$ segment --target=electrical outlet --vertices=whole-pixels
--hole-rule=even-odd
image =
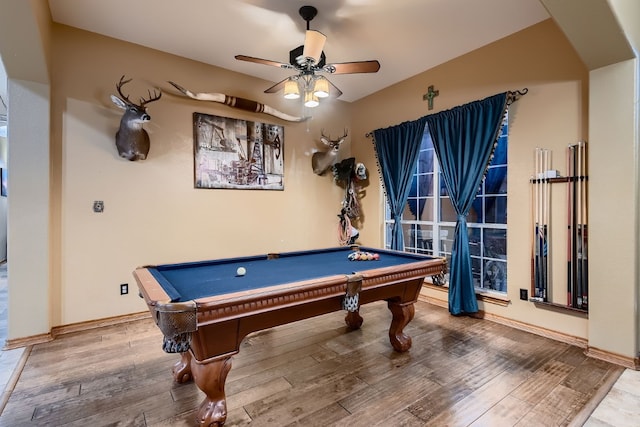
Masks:
[[[526,289],[520,289],[520,299],[525,301],[528,300],[528,290]]]
[[[128,294],[128,284],[124,283],[126,284],[120,284],[120,294],[123,295]]]

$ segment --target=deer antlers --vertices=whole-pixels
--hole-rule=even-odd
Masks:
[[[155,88],[153,95],[149,89],[148,91],[149,99],[145,101],[145,98],[140,98],[140,105],[134,103],[134,102],[130,101],[128,96],[123,94],[121,90],[123,86],[131,81],[132,79],[125,80],[125,75],[122,75],[119,82],[115,85],[118,93],[121,97],[121,99],[129,105],[138,107],[143,108],[148,103],[156,101],[160,99],[162,95],[162,91],[156,92]]]
[[[312,153],[312,167],[314,172],[318,175],[323,175],[329,167],[331,167],[336,161],[340,146],[344,141],[348,135],[348,131],[345,127],[344,135],[333,141],[329,136],[325,135],[323,128],[321,131],[321,142],[329,147],[328,151]]]
[[[323,129],[321,129],[321,136],[320,140],[326,145],[330,146],[332,149],[337,150],[344,141],[348,135],[348,129],[345,128],[343,136],[339,137],[338,139],[332,140],[330,136],[325,135]]]

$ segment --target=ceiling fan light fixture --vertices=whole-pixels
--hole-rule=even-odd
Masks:
[[[313,93],[316,97],[321,98],[325,98],[329,96],[329,83],[327,79],[321,76],[315,80],[314,88],[314,92]]]
[[[284,91],[284,98],[289,99],[297,99],[300,97],[300,93],[299,89],[298,84],[297,82],[291,79],[290,79],[285,82]]]
[[[319,101],[317,97],[312,93],[311,92],[307,92],[306,94],[305,92],[305,99],[304,104],[306,107],[313,108],[318,106],[319,105]]]
[[[313,60],[313,63],[318,63],[320,59],[326,39],[325,35],[318,31],[312,30],[307,30],[306,32],[303,53],[303,58],[306,60]]]
[[[235,55],[236,59],[295,71],[298,74],[283,79],[263,92],[268,93],[275,93],[284,90],[284,97],[288,99],[300,99],[305,108],[314,108],[320,104],[320,100],[330,96],[336,98],[342,96],[342,91],[320,73],[337,74],[373,73],[379,71],[380,63],[376,60],[348,62],[326,64],[326,55],[323,51],[327,37],[321,32],[310,29],[310,21],[314,19],[318,12],[314,6],[306,5],[299,8],[299,13],[306,23],[306,28],[304,45],[297,46],[289,52],[289,63],[286,63],[242,55]]]

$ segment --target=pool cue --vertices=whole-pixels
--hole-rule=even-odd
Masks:
[[[573,197],[572,192],[572,182],[574,173],[573,173],[572,168],[573,146],[569,145],[567,148],[567,175],[568,179],[567,194],[567,225],[568,229],[567,242],[567,306],[573,306],[573,279],[572,256],[573,249],[572,244],[572,235],[573,231],[571,222],[572,216],[572,203],[571,201]]]
[[[532,266],[531,287],[531,298],[537,297],[536,291],[537,287],[536,276],[536,270],[537,264],[536,259],[537,249],[537,241],[536,239],[537,235],[536,231],[537,213],[537,178],[536,174],[537,158],[536,150],[535,149],[533,158],[534,162],[533,172],[531,181],[532,185],[532,204],[531,208],[532,220],[531,224],[532,226],[532,258],[531,262]]]
[[[588,171],[588,146],[586,140],[584,143],[584,226],[583,230],[584,244],[583,251],[584,257],[584,261],[583,265],[584,269],[584,276],[585,280],[583,302],[585,309],[588,309],[588,288],[589,281],[588,258],[588,178],[589,174]]]
[[[550,185],[548,177],[548,173],[550,166],[550,150],[545,149],[543,152],[543,214],[543,262],[544,270],[543,293],[542,297],[544,302],[548,302],[550,278],[550,265],[549,261],[550,257],[550,247],[549,243],[550,229]]]
[[[549,247],[548,243],[549,229],[550,188],[545,169],[550,164],[550,151],[536,147],[534,158],[534,165],[535,177],[533,181],[535,186],[534,197],[533,258],[534,289],[533,296],[537,301],[548,301],[549,283]]]
[[[535,274],[536,232],[535,224],[536,220],[535,216],[536,206],[536,190],[535,163],[536,165],[535,150],[534,152],[534,173],[531,179],[530,195],[531,217],[531,223],[532,227],[531,229],[533,232],[531,243],[531,272],[530,293],[529,291],[530,298],[536,298],[535,288]]]
[[[545,183],[546,181],[546,174],[545,170],[546,164],[546,153],[544,149],[540,151],[540,186],[541,190],[540,207],[540,241],[541,267],[541,272],[540,277],[541,281],[540,290],[540,295],[542,301],[546,301],[547,283],[547,236],[546,213],[547,208],[546,205],[547,198],[546,197],[547,188]]]
[[[587,242],[588,238],[587,223],[588,223],[587,212],[588,207],[587,200],[587,182],[588,178],[587,167],[587,145],[585,141],[580,141],[581,151],[581,198],[580,202],[581,216],[581,272],[582,284],[581,282],[582,298],[582,309],[588,309],[588,277]]]
[[[534,273],[535,289],[534,297],[541,300],[541,251],[540,228],[541,196],[540,173],[540,167],[541,153],[540,148],[536,148],[535,153],[534,179],[535,191],[535,216],[534,231],[535,253],[535,269]]]
[[[532,258],[531,262],[532,266],[531,287],[531,298],[537,297],[536,290],[537,290],[536,273],[537,261],[536,263],[537,245],[537,231],[536,227],[537,219],[537,178],[536,174],[537,160],[537,153],[535,149],[533,158],[534,162],[533,172],[531,181],[532,185],[532,204],[531,208],[532,220],[532,253]]]
[[[578,174],[578,146],[577,144],[573,146],[573,157],[572,161],[573,165],[573,182],[572,184],[573,190],[571,202],[571,225],[572,229],[571,238],[571,263],[573,279],[573,298],[571,301],[571,307],[578,307],[578,296],[580,291],[579,286],[580,284],[578,274],[579,271],[578,266],[578,199],[579,195]]]
[[[576,285],[577,290],[576,301],[576,308],[582,308],[582,289],[583,285],[582,268],[582,205],[582,148],[579,142],[576,146],[577,158],[576,162],[577,166],[576,176],[577,182],[577,188],[575,201],[577,210],[576,217],[576,278],[577,276]]]

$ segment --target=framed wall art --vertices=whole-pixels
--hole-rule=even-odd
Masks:
[[[251,189],[284,190],[284,126],[197,113],[193,114],[194,144],[194,188],[221,189]]]

